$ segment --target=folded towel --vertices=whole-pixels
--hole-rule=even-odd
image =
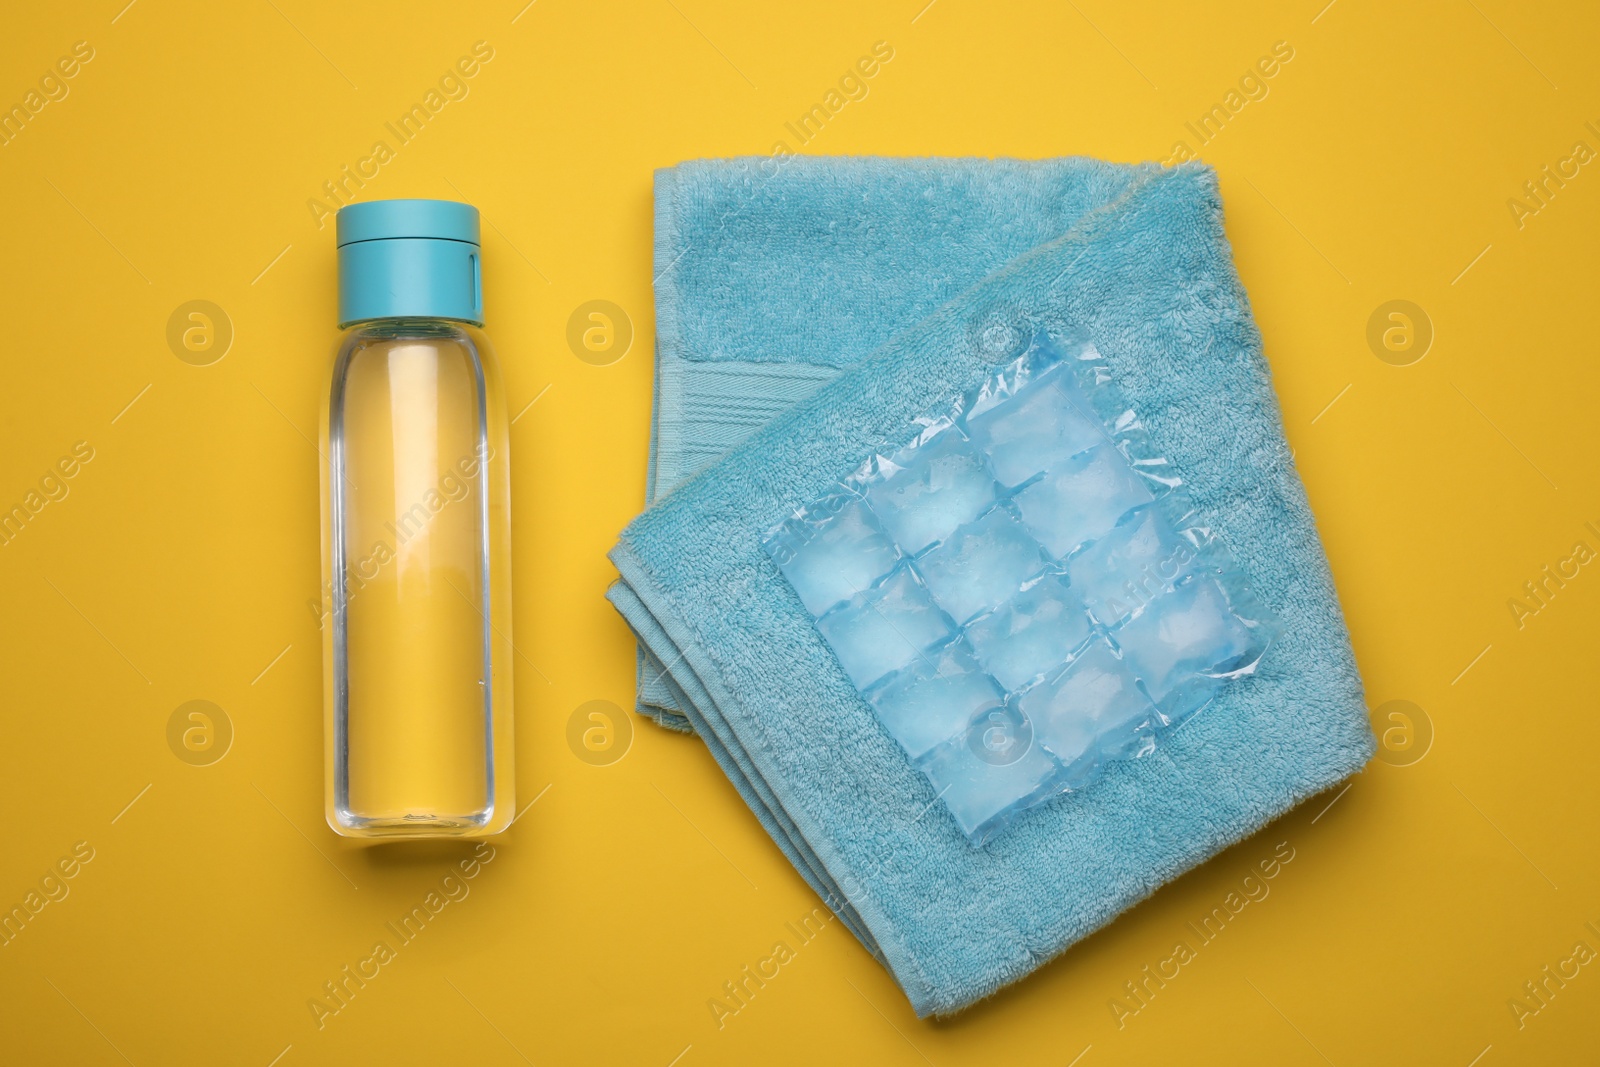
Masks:
[[[1085,159],[1022,162],[965,160],[823,161],[801,159],[690,163],[657,172],[655,194],[657,352],[647,505],[734,447],[773,417],[1004,264],[1063,233],[1083,214],[1119,193],[1132,177],[1131,169]],[[690,730],[662,665],[640,644],[637,709],[668,728]]]
[[[650,507],[626,529],[611,556],[621,576],[609,595],[663,670],[669,693],[794,866],[897,978],[918,1014],[953,1012],[1028,973],[1160,886],[1363,766],[1374,746],[1351,649],[1311,515],[1287,446],[1259,339],[1229,256],[1214,174],[1202,165],[1117,167],[1081,162],[1033,164],[871,160],[740,161],[684,167],[674,207],[700,220],[673,230],[691,243],[658,248],[658,275],[683,270],[680,293],[657,329],[683,360],[771,363],[800,354],[822,366],[849,366]],[[1184,477],[1194,508],[1224,540],[1279,623],[1279,638],[1253,675],[1233,681],[1148,758],[1112,765],[1093,786],[1042,805],[983,848],[974,849],[840,667],[802,603],[761,547],[764,534],[870,456],[908,440],[914,419],[992,372],[982,340],[994,323],[1019,317],[1042,328],[1087,333],[1157,445]],[[949,243],[930,220],[925,243],[875,233],[876,220],[940,215],[949,190],[984,188],[988,169],[1015,187],[1014,211],[982,194],[961,199],[953,214],[986,204],[993,210]],[[914,276],[939,276],[954,288],[994,266],[967,246],[985,233],[992,257],[1043,240],[952,298]]]

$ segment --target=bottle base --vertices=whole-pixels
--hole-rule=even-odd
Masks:
[[[487,809],[477,813],[458,815],[420,812],[378,816],[363,816],[347,811],[330,812],[328,821],[331,828],[343,837],[396,840],[401,839],[432,839],[491,836],[505,827],[494,826],[493,809]]]

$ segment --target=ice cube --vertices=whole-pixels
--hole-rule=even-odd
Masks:
[[[1066,374],[1063,364],[1065,357],[1060,345],[1047,334],[1025,327],[1022,332],[1028,335],[1029,347],[1020,357],[1000,365],[975,391],[966,397],[966,420],[979,418],[997,407],[1008,404],[1032,387]]]
[[[975,519],[995,501],[995,483],[977,452],[953,426],[918,444],[901,451],[890,461],[898,468],[888,477],[871,485],[867,492],[872,509],[890,535],[907,554],[914,554],[945,538],[962,525]]]
[[[1198,559],[1198,551],[1188,539],[1177,533],[1155,508],[1146,508],[1105,535],[1071,560],[1069,570],[1072,585],[1099,622],[1108,627],[1118,626],[1143,609],[1152,599],[1168,591],[1187,574]]]
[[[980,711],[960,734],[932,748],[920,764],[958,825],[971,841],[979,844],[1008,821],[1009,814],[1043,797],[1058,769],[1054,761],[1034,741],[1025,716],[1015,707],[996,706]]]
[[[937,602],[960,624],[981,612],[991,610],[1012,597],[1027,579],[1038,572],[1044,563],[1039,546],[1005,509],[997,506],[976,521],[964,527],[915,562]]]
[[[1007,487],[1014,487],[1044,471],[1060,466],[1073,456],[1106,441],[1100,426],[1071,400],[1069,390],[1056,373],[1023,389],[1020,394],[968,421],[968,429],[974,443],[986,453],[997,478]]]
[[[1065,779],[1073,785],[1091,780],[1103,758],[1117,758],[1149,745],[1158,711],[1136,684],[1134,675],[1103,638],[1091,643],[1062,672],[1032,688],[1020,698],[1020,705],[1031,721],[1039,743],[1069,768]]]
[[[833,502],[837,509],[813,520],[795,520],[774,538],[776,559],[782,572],[813,616],[820,616],[831,608],[870,588],[894,567],[899,554],[859,500],[842,497],[843,503]]]
[[[1223,675],[1237,668],[1239,661],[1256,650],[1252,632],[1232,613],[1225,594],[1213,579],[1201,575],[1182,584],[1174,591],[1151,602],[1144,612],[1117,631],[1115,639],[1126,661],[1168,718],[1175,718],[1208,699]],[[1176,705],[1168,700],[1176,695]]]
[[[962,642],[956,642],[929,658],[920,658],[895,675],[870,698],[881,720],[913,759],[920,759],[930,748],[960,733],[981,708],[1001,703],[1003,695],[999,686],[982,669]]]
[[[848,675],[860,690],[864,691],[889,674],[927,656],[928,649],[953,635],[949,622],[910,570],[902,565],[882,585],[851,598],[847,603],[817,620],[817,625]]]
[[[1128,511],[1153,499],[1149,488],[1116,448],[1106,443],[1053,470],[1019,492],[1015,498],[1025,524],[1055,558],[1062,559],[1082,545],[1108,533]]]
[[[1062,665],[1090,636],[1093,630],[1082,603],[1056,575],[1045,575],[990,614],[971,623],[966,632],[981,662],[1007,690],[1015,690]]]

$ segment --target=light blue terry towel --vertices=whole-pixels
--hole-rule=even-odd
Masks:
[[[1321,546],[1286,444],[1261,344],[1229,255],[1214,174],[1202,165],[1126,167],[1082,161],[1028,163],[824,159],[690,164],[674,176],[674,242],[658,248],[657,275],[683,270],[680,296],[658,328],[675,361],[845,366],[695,475],[670,489],[627,528],[610,555],[621,575],[609,594],[658,665],[666,698],[688,718],[774,839],[811,885],[896,977],[919,1014],[954,1012],[1031,971],[1168,881],[1360,768],[1374,751],[1358,675]],[[1234,681],[1149,757],[1113,765],[1093,786],[1035,809],[984,848],[974,849],[842,671],[801,602],[760,546],[763,534],[875,453],[904,443],[916,418],[993,371],[983,339],[1018,317],[1037,328],[1086,331],[1156,444],[1182,473],[1194,506],[1222,538],[1278,620],[1279,638],[1254,675]],[[948,231],[929,223],[918,241],[913,216],[935,217],[954,203]],[[667,440],[657,437],[655,484],[662,491]]]
[[[843,161],[798,159],[690,162],[657,172],[655,194],[656,373],[647,504],[687,479],[790,406],[1002,265],[1066,232],[1075,220],[1123,191],[1135,169],[1081,158],[1035,162],[964,160]],[[662,665],[642,642],[638,670],[638,710],[671,729],[692,730]]]

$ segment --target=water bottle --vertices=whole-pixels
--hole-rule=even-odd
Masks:
[[[346,205],[337,215],[340,341],[322,419],[323,610],[326,817],[337,834],[362,838],[482,837],[504,830],[513,814],[508,425],[496,360],[483,332],[479,212],[467,204],[432,200],[387,200]]]

